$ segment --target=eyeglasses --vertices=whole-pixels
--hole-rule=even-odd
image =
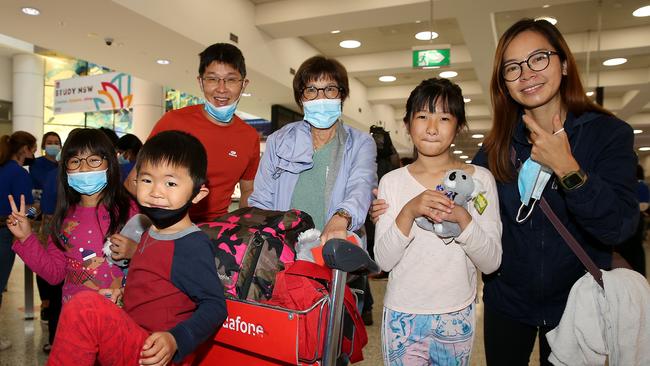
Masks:
[[[304,99],[309,100],[313,100],[318,97],[319,91],[323,91],[324,96],[328,99],[336,99],[339,95],[343,88],[336,86],[326,86],[328,87],[321,88],[311,87],[307,87],[302,90],[302,95]]]
[[[242,83],[243,79],[239,78],[228,78],[208,77],[200,77],[203,82],[204,86],[211,87],[215,87],[219,85],[222,80],[227,88],[232,89],[238,86]]]
[[[68,170],[76,170],[80,168],[82,161],[85,161],[87,165],[91,168],[98,168],[106,158],[98,155],[91,155],[85,158],[73,157],[67,160],[65,165]]]
[[[502,75],[505,80],[509,82],[515,81],[520,78],[522,71],[522,64],[526,63],[530,70],[539,72],[544,70],[550,65],[550,55],[558,55],[558,53],[554,51],[540,51],[529,56],[526,60],[519,62],[514,62],[504,65],[502,71]]]

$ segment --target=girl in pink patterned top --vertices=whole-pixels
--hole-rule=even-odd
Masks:
[[[10,230],[16,238],[12,248],[34,272],[53,285],[63,282],[63,303],[67,302],[73,295],[81,291],[121,287],[123,276],[122,270],[107,260],[101,250],[107,238],[121,249],[122,256],[130,257],[137,244],[117,233],[137,210],[120,183],[120,172],[115,149],[104,133],[96,129],[78,129],[71,133],[62,149],[61,159],[63,163],[59,172],[58,200],[47,245],[43,246],[32,232],[31,224],[24,213],[24,197],[20,197],[20,210],[13,197],[9,196],[12,212],[7,221]]]

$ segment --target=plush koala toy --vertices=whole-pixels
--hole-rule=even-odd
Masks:
[[[436,190],[443,191],[443,193],[453,200],[455,204],[468,208],[468,203],[481,193],[485,192],[480,182],[474,180],[470,174],[458,169],[448,170],[443,179],[443,184],[436,187]],[[445,221],[441,223],[437,223],[430,221],[427,217],[423,216],[415,219],[416,224],[422,229],[431,231],[442,238],[454,238],[460,235],[461,231],[460,227],[457,223]]]

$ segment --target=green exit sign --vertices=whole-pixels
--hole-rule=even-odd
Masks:
[[[412,64],[414,68],[431,67],[448,66],[450,63],[450,48],[443,48],[441,49],[433,49],[413,50],[413,62]]]

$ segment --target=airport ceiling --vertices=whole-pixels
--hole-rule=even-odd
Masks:
[[[633,17],[632,11],[650,4],[650,0],[498,0],[223,0],[217,1],[195,0],[174,1],[168,0],[96,0],[92,1],[4,0],[0,3],[0,33],[56,53],[84,59],[192,93],[199,94],[195,79],[198,53],[207,45],[220,41],[227,41],[231,32],[239,36],[239,45],[246,54],[253,97],[241,102],[255,113],[254,104],[261,101],[293,107],[289,67],[296,68],[304,58],[294,59],[302,55],[316,52],[339,59],[348,69],[349,75],[365,86],[368,103],[390,105],[395,111],[395,119],[401,119],[407,94],[421,80],[447,70],[457,71],[455,79],[471,101],[466,104],[471,133],[485,133],[489,130],[491,110],[488,92],[496,41],[505,29],[522,17],[554,17],[574,53],[587,89],[592,92],[596,86],[604,86],[604,105],[643,132],[635,136],[636,147],[650,146],[650,17]],[[411,63],[413,47],[450,44],[451,65],[440,69],[413,69]],[[440,36],[432,41],[420,41],[413,37],[418,31],[436,31]],[[459,141],[467,154],[476,152],[476,140],[468,137]],[[353,49],[341,49],[338,42],[349,39],[361,41],[361,47]],[[627,63],[617,66],[603,66],[602,61],[615,57],[627,58]],[[37,8],[42,12],[38,17],[29,17],[20,12],[25,5]],[[0,50],[0,55],[9,55],[17,51],[6,44]],[[172,64],[165,66],[154,64],[157,58],[172,59]],[[379,76],[394,75],[396,80],[388,83],[379,81]],[[113,46],[107,47],[103,40],[108,36],[114,38]]]

